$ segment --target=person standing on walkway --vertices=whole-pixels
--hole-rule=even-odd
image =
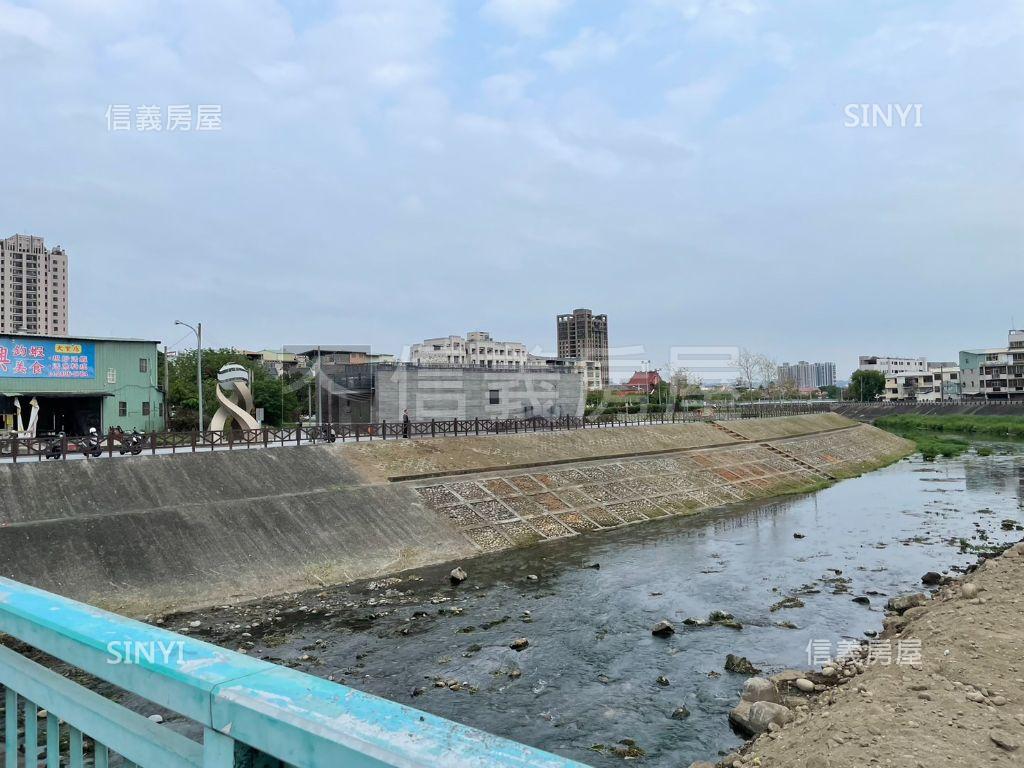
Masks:
[[[403,410],[402,425],[402,436],[407,439],[410,438],[410,420],[407,409]]]

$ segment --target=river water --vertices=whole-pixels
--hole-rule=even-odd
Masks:
[[[994,456],[967,455],[928,463],[915,457],[812,494],[718,510],[690,518],[662,520],[462,562],[470,578],[457,588],[448,585],[449,565],[403,573],[398,578],[171,619],[169,629],[199,618],[204,626],[192,634],[462,722],[596,766],[622,764],[607,748],[627,738],[644,751],[643,766],[686,766],[693,760],[712,760],[742,743],[726,722],[746,676],[722,670],[727,652],[745,656],[766,673],[808,665],[808,644],[814,639],[833,648],[842,640],[880,629],[887,596],[920,589],[920,575],[930,570],[945,572],[976,561],[976,553],[960,544],[985,545],[1020,540],[1019,530],[1004,530],[1004,520],[1023,522],[1022,489],[1024,462],[1020,447],[1001,445]],[[686,617],[706,617],[714,609],[732,613],[743,628],[683,626]],[[674,622],[678,633],[664,640],[651,635],[651,627],[662,618]],[[797,596],[805,607],[770,610],[786,596]],[[530,645],[519,653],[508,646],[522,636]],[[679,706],[691,713],[681,720],[670,717]],[[869,596],[869,606],[852,602],[853,596]]]

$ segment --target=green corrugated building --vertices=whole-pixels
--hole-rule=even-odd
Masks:
[[[0,420],[6,432],[17,428],[17,405],[21,408],[22,424],[27,428],[32,412],[31,400],[36,399],[39,408],[36,433],[40,435],[63,431],[71,435],[83,435],[93,426],[103,432],[117,425],[126,430],[160,431],[164,429],[165,406],[158,368],[157,341],[87,337],[51,337],[20,335],[0,336]]]

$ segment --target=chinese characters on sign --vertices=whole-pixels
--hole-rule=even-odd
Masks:
[[[893,665],[903,665],[920,664],[922,660],[922,644],[920,639],[901,639],[896,642],[894,655],[894,644],[889,640],[872,639],[867,642],[866,664]],[[828,665],[841,659],[851,656],[862,647],[860,641],[844,638],[835,643],[826,639],[816,639],[809,641],[807,648],[807,664],[812,667]]]
[[[48,341],[26,341],[9,338],[0,338],[0,377],[23,378],[95,378],[95,353],[93,344],[72,343]]]
[[[111,104],[106,109],[107,131],[122,131],[157,132],[220,131],[222,127],[222,107],[218,104],[198,104],[194,110],[192,105],[169,105],[165,108],[157,105],[140,105],[134,108],[130,105],[120,104]]]

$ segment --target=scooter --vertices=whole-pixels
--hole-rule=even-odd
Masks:
[[[129,434],[121,436],[121,445],[119,451],[121,455],[128,453],[132,455],[140,455],[144,447],[144,435],[133,429]]]
[[[81,452],[85,455],[90,457],[97,458],[101,456],[103,449],[103,441],[95,427],[89,429],[89,433],[81,443]]]
[[[54,460],[62,458],[63,454],[65,432],[59,432],[53,437],[47,445],[45,452],[45,458],[49,460]]]

